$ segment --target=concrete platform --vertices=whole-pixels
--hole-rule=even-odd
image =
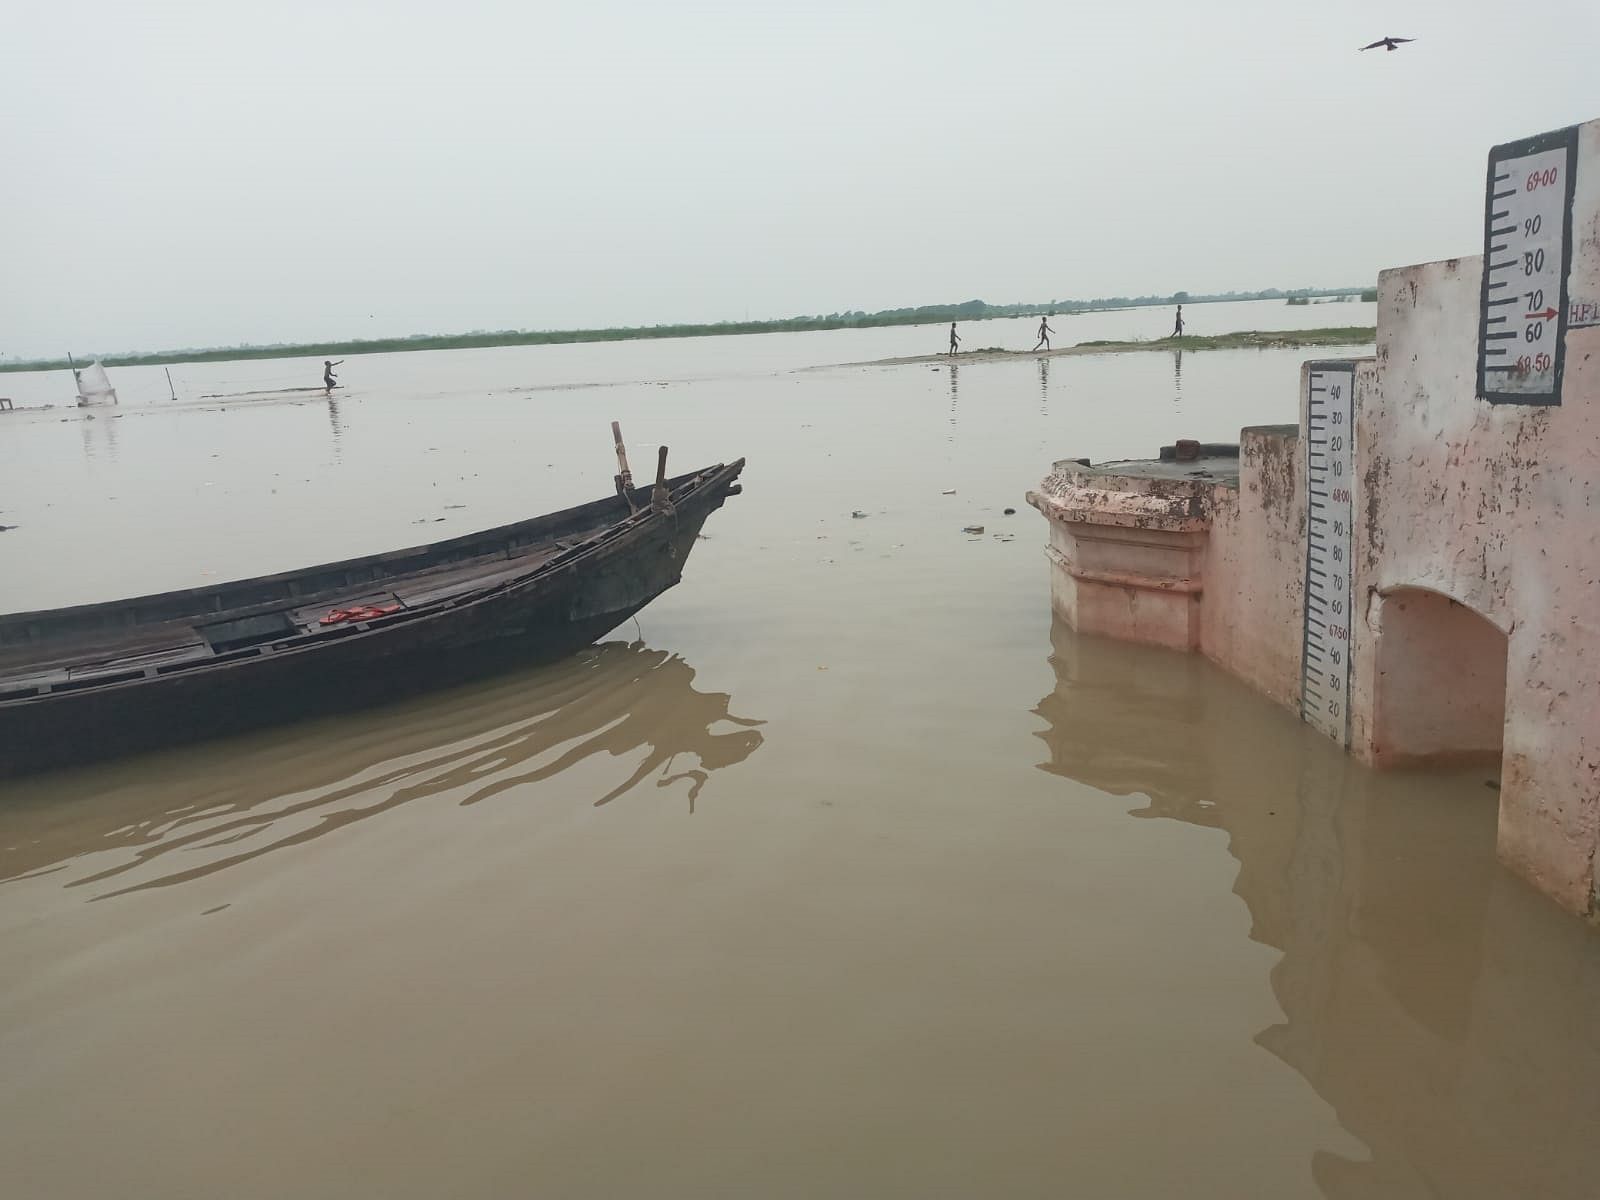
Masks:
[[[1541,181],[1570,180],[1570,218],[1550,199],[1549,246],[1536,261],[1564,265],[1539,294],[1562,306],[1522,304],[1476,256],[1387,271],[1380,277],[1376,358],[1307,363],[1302,373],[1299,424],[1244,429],[1236,456],[1206,445],[1197,461],[1175,462],[1176,454],[1096,465],[1060,460],[1027,499],[1048,519],[1052,606],[1080,631],[1205,654],[1379,768],[1489,760],[1500,765],[1499,853],[1503,861],[1573,913],[1600,912],[1600,374],[1600,120],[1495,149],[1497,163],[1537,163],[1508,204],[1527,204]],[[1536,269],[1531,255],[1495,267]]]

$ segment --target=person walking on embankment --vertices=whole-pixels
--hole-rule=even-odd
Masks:
[[[950,328],[950,338],[948,354],[953,357],[958,353],[958,347],[960,340],[956,332],[956,323],[952,322]]]
[[[1184,328],[1184,321],[1182,313],[1182,305],[1178,304],[1176,312],[1174,329],[1171,336],[1175,338],[1183,336]]]
[[[1041,318],[1038,336],[1039,339],[1032,351],[1038,351],[1041,347],[1048,351],[1050,349],[1049,340],[1049,335],[1055,331],[1048,325],[1048,317]]]
[[[338,365],[342,365],[343,360],[332,361],[325,360],[324,382],[326,395],[330,396],[334,387],[338,386],[336,378],[333,372],[333,368]]]

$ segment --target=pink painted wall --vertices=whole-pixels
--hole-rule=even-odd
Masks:
[[[1375,654],[1370,756],[1377,765],[1388,767],[1482,761],[1498,763],[1502,755],[1506,699],[1508,641],[1503,632],[1467,607],[1436,593],[1402,588],[1383,597],[1381,634],[1372,638]]]
[[[1216,487],[1203,577],[1205,591],[1200,613],[1200,648],[1209,657],[1278,702],[1299,711],[1305,552],[1304,459],[1297,428],[1247,429],[1242,432],[1239,488]]]
[[[1568,301],[1578,327],[1567,329],[1564,393],[1560,406],[1491,404],[1475,395],[1482,261],[1469,257],[1385,272],[1380,279],[1377,357],[1355,363],[1350,749],[1370,763],[1392,765],[1501,754],[1499,855],[1543,891],[1577,913],[1600,910],[1600,375],[1600,323],[1584,326],[1581,314],[1600,314],[1600,125],[1580,126]],[[1051,521],[1055,607],[1081,630],[1200,651],[1288,707],[1299,708],[1306,541],[1304,439],[1277,432],[1246,430],[1238,489],[1101,473],[1089,478],[1061,463],[1031,499]],[[1165,592],[1182,579],[1187,598]]]
[[[1200,597],[1198,579],[1204,559],[1210,494],[1205,484],[1183,478],[1123,476],[1063,460],[1027,499],[1049,520],[1053,609],[1080,631],[1183,650],[1199,648]]]
[[[1377,378],[1365,377],[1357,390],[1354,579],[1358,624],[1352,685],[1353,749],[1373,762],[1397,736],[1378,695],[1388,606],[1399,588],[1421,588],[1455,599],[1507,633],[1508,651],[1499,845],[1502,859],[1570,909],[1594,908],[1600,831],[1600,326],[1567,331],[1565,392],[1561,406],[1492,405],[1475,397],[1481,259],[1463,258],[1384,272],[1379,287]],[[1581,126],[1570,292],[1574,302],[1600,296],[1600,121]],[[1438,655],[1414,694],[1447,692],[1458,675],[1448,655]]]

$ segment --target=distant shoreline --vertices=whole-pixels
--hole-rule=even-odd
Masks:
[[[1368,295],[1370,288],[1277,290],[1197,296],[1119,298],[1105,301],[1058,301],[1045,304],[989,305],[979,300],[959,304],[773,320],[554,331],[500,331],[270,345],[171,350],[145,353],[78,355],[79,365],[96,360],[108,367],[145,366],[287,358],[330,358],[382,353],[584,343],[664,338],[704,337],[971,322],[1047,315],[1072,316],[1093,312],[1115,311],[1180,303],[1193,306],[1210,303],[1327,299]],[[70,362],[64,358],[0,362],[0,373],[50,371],[70,368]]]
[[[1361,345],[1374,343],[1376,327],[1353,326],[1300,330],[1264,331],[1241,331],[1211,336],[1188,336],[1136,341],[1092,341],[1044,351],[1010,350],[998,347],[979,348],[954,355],[939,353],[838,364],[842,366],[890,366],[924,364],[987,362],[1072,356],[1158,351],[1253,349],[1259,350]],[[815,367],[811,370],[834,369],[830,367]]]

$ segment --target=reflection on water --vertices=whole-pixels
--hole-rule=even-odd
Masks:
[[[761,721],[732,715],[729,695],[696,690],[693,669],[679,657],[633,642],[598,645],[566,662],[391,708],[88,770],[16,782],[0,790],[0,883],[64,871],[63,886],[93,888],[97,899],[179,883],[309,841],[416,801],[440,796],[467,807],[527,785],[556,778],[591,760],[622,760],[591,798],[596,807],[617,799],[654,776],[657,789],[683,785],[689,813],[713,771],[744,761],[762,744]]]
[[[1182,399],[1182,363],[1183,353],[1182,349],[1175,349],[1173,353],[1173,361],[1174,383],[1173,387],[1175,407],[1181,407]]]
[[[1037,363],[1041,403],[1040,410],[1042,416],[1047,412],[1047,406],[1049,386],[1049,376],[1050,360],[1046,358],[1038,358]]]
[[[84,456],[88,460],[102,459],[115,464],[118,459],[118,429],[120,414],[102,412],[98,414],[85,412],[78,421]]]
[[[959,366],[953,358],[948,365],[950,404],[950,430],[947,436],[947,440],[953,442],[958,422],[959,380]]]
[[[344,431],[340,410],[340,401],[330,394],[326,401],[332,437],[332,443],[336,460],[342,457],[342,451]]]
[[[1250,909],[1252,938],[1283,952],[1271,980],[1285,1019],[1260,1031],[1256,1042],[1301,1073],[1336,1110],[1342,1124],[1371,1148],[1370,1162],[1317,1152],[1309,1165],[1328,1197],[1413,1196],[1593,1196],[1600,1146],[1600,938],[1535,895],[1494,863],[1496,798],[1483,773],[1371,773],[1197,658],[1076,637],[1059,622],[1053,633],[1055,688],[1034,710],[1045,722],[1046,770],[1115,794],[1145,797],[1133,816],[1172,819],[1225,830],[1240,868],[1234,890]]]

